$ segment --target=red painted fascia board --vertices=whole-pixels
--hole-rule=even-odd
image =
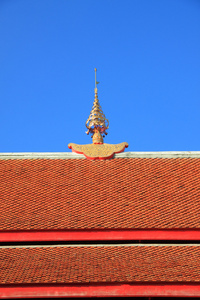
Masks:
[[[125,240],[187,240],[185,241],[194,240],[200,240],[200,230],[158,230],[153,230],[81,230],[55,231],[57,230],[49,231],[4,231],[0,232],[0,242],[9,242],[32,241],[96,241],[100,240],[104,241]]]
[[[29,286],[7,287],[0,287],[0,298],[11,298],[9,299],[18,298],[39,298],[60,297],[58,298],[67,297],[135,297],[171,297],[200,297],[200,284],[134,284],[116,284],[108,285],[110,284],[95,285],[89,284],[91,285],[80,285],[54,286],[50,285],[46,286],[37,286],[33,287]]]

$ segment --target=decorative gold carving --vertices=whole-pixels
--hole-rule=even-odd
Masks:
[[[105,144],[107,143],[101,144],[93,144],[79,145],[74,143],[70,143],[68,146],[73,151],[80,154],[84,154],[84,156],[90,159],[105,159],[112,158],[116,152],[117,153],[123,152],[126,147],[128,147],[128,143],[124,142],[123,143],[117,144]]]
[[[91,159],[98,159],[102,160],[112,158],[115,153],[119,153],[124,151],[127,146],[128,148],[128,143],[124,142],[119,144],[104,144],[103,139],[107,133],[106,131],[109,127],[109,122],[106,118],[99,103],[98,97],[97,84],[99,83],[96,79],[96,73],[97,69],[95,67],[95,96],[93,106],[88,119],[87,118],[86,124],[87,130],[88,128],[87,134],[92,133],[93,143],[94,144],[80,145],[71,142],[68,146],[72,151],[80,154],[84,154],[85,157]]]
[[[94,133],[92,137],[93,139],[93,144],[103,144],[103,137],[98,129],[99,128],[94,128]]]
[[[103,143],[103,137],[108,134],[107,133],[106,131],[109,127],[109,122],[106,118],[99,103],[97,85],[99,82],[96,81],[96,73],[97,69],[95,67],[95,96],[93,106],[91,111],[89,117],[86,122],[86,126],[88,130],[86,133],[88,134],[91,133],[93,138],[93,142],[94,144],[98,143]]]

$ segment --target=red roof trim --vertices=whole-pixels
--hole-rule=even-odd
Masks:
[[[0,287],[0,298],[25,298],[58,297],[104,297],[123,296],[127,297],[134,296],[143,297],[141,296],[149,297],[160,296],[191,297],[200,297],[200,285],[192,284],[150,284],[114,284],[110,285],[106,284],[98,285],[91,285],[84,285],[52,286],[54,285],[29,287],[24,286],[12,287]]]
[[[0,242],[40,241],[95,241],[100,240],[104,241],[108,240],[112,241],[117,240],[188,240],[200,240],[200,230],[155,230],[151,229],[149,230],[81,230],[59,231],[4,231],[0,232]]]

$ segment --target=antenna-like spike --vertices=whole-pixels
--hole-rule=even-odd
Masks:
[[[95,67],[94,71],[95,69],[95,89],[97,89],[97,84],[96,75],[97,69]]]

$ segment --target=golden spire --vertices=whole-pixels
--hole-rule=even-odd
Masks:
[[[103,137],[108,134],[106,131],[109,127],[109,121],[106,119],[98,100],[97,85],[99,83],[96,79],[96,67],[95,70],[95,88],[94,90],[95,94],[93,106],[88,119],[86,122],[86,126],[88,130],[87,134],[91,133],[93,140],[92,144],[81,145],[73,143],[68,144],[69,149],[76,153],[83,154],[87,159],[98,160],[102,160],[109,159],[113,158],[114,154],[122,152],[128,147],[128,143],[124,142],[119,144],[107,144],[103,142]]]
[[[100,82],[97,82],[96,77],[96,73],[97,69],[95,67],[95,90],[94,88],[95,96],[93,106],[91,111],[89,117],[86,122],[86,126],[88,130],[86,133],[88,134],[91,133],[92,135],[94,145],[95,144],[103,144],[103,137],[108,134],[107,133],[106,131],[109,127],[109,122],[106,118],[99,103],[98,97],[98,93],[97,84]]]

